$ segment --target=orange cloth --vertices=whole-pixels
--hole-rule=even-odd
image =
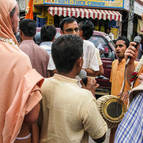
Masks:
[[[117,95],[115,96],[119,95],[122,87],[122,82],[123,84],[124,76],[125,64],[126,62],[124,58],[119,64],[119,61],[118,60],[114,60],[112,64],[112,68],[111,72],[110,81],[112,83],[111,86],[111,95]],[[130,89],[130,88],[128,84],[125,84],[125,88],[124,92],[125,92]]]
[[[29,0],[28,7],[28,11],[25,17],[25,19],[33,19],[33,0]]]
[[[137,79],[135,82],[134,87],[138,86],[140,83],[138,77]],[[138,76],[142,73],[143,73],[143,66],[142,66],[138,74]],[[135,67],[137,66],[136,64]]]
[[[29,113],[32,109],[41,99],[41,95],[39,91],[39,87],[37,85],[36,87],[36,82],[40,87],[43,81],[42,78],[36,71],[32,69],[30,61],[28,57],[18,48],[10,43],[4,42],[0,40],[0,50],[1,48],[0,55],[0,109],[0,143],[13,143],[20,130],[25,114]],[[13,33],[11,21],[10,16],[10,12],[16,5],[16,0],[0,0],[0,37],[5,38],[11,39],[16,43],[17,43],[16,39]],[[31,93],[35,92],[35,94]]]

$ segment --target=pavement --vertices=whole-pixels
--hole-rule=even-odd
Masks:
[[[109,128],[106,134],[106,138],[104,142],[102,143],[109,143],[110,131],[110,130]],[[89,143],[95,143],[90,137],[89,139]]]

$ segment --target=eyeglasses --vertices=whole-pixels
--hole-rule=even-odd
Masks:
[[[69,33],[71,33],[75,31],[76,32],[80,31],[79,30],[79,28],[77,27],[73,29],[71,28],[63,30]]]
[[[119,46],[121,48],[125,45],[119,44],[119,45],[115,45],[115,49],[116,48]]]

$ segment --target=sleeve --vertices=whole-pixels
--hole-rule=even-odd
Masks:
[[[98,62],[99,66],[103,64],[101,59],[100,54],[98,49],[95,50],[97,50],[97,54]]]
[[[99,112],[99,111],[96,104],[96,99],[94,99],[90,102],[88,103],[90,104],[86,104],[87,106],[83,109],[85,109],[83,113],[82,114],[82,120],[84,127],[85,131],[87,131],[92,138],[95,139],[101,138],[107,131],[108,127],[107,129],[107,125],[106,123]]]
[[[42,98],[40,90],[40,88],[36,85],[32,90],[29,96],[29,99],[28,97],[25,107],[26,105],[26,114],[30,112],[39,102],[40,104],[40,101]]]
[[[90,68],[95,71],[99,71],[99,66],[98,62],[97,55],[94,45],[91,44],[89,48],[89,53],[90,51],[89,56],[90,54],[90,59],[89,68]]]
[[[112,84],[112,78],[113,74],[112,76],[113,72],[113,64],[112,62],[112,67],[110,77],[110,81]]]
[[[132,102],[131,103],[128,109],[128,110],[124,116],[124,118],[123,118],[121,123],[119,124],[116,132],[115,137],[114,143],[134,143],[141,142],[139,143],[143,142],[142,137],[143,134],[142,133],[143,124],[142,123],[143,119],[142,115],[143,109],[143,95],[142,93],[140,94],[136,94],[136,96]]]

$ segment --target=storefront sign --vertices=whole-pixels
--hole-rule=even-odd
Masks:
[[[135,1],[134,4],[134,13],[141,16],[143,13],[143,1],[142,3],[138,1]]]
[[[125,8],[128,12],[129,10],[129,6],[130,8],[129,4],[129,0],[124,0],[124,10]]]
[[[44,2],[44,0],[33,0],[33,4],[43,4]]]
[[[125,0],[43,0],[43,4],[59,5],[67,5],[76,6],[80,6],[95,7],[100,7],[115,8],[123,8],[124,6],[123,1]],[[38,2],[42,0],[34,0]]]
[[[143,20],[139,19],[138,19],[137,32],[138,34],[142,34],[143,36]]]

